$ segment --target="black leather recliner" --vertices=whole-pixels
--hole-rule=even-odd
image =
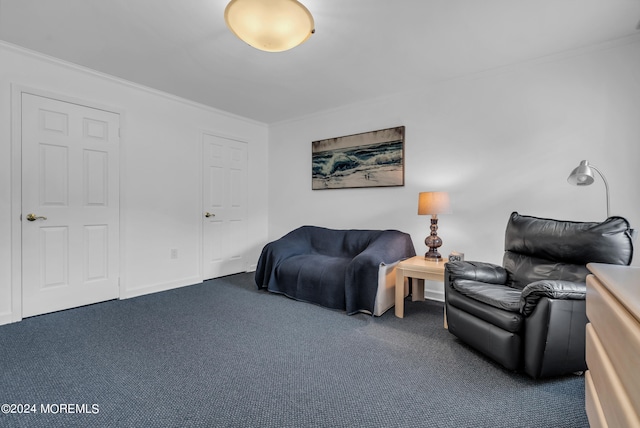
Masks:
[[[585,309],[587,262],[629,265],[633,257],[633,233],[627,220],[621,217],[611,217],[601,223],[561,221],[520,215],[515,211],[510,217],[506,230],[503,266],[473,261],[448,262],[445,266],[445,308],[449,331],[461,340],[499,363],[509,370],[522,371],[535,378],[561,375],[585,370],[585,328],[587,321]]]

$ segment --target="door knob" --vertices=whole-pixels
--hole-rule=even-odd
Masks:
[[[26,217],[27,220],[30,221],[34,221],[39,219],[46,220],[47,220],[47,217],[43,216],[36,216],[35,214],[31,213],[29,213]]]
[[[207,212],[206,211],[205,216],[206,218],[213,217],[215,217],[215,214],[214,214]]]

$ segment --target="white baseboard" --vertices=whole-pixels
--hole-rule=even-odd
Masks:
[[[138,288],[135,288],[124,290],[120,297],[122,299],[126,299],[168,290],[203,283],[202,278],[198,276],[194,277],[186,278],[180,280],[150,285]]]
[[[443,282],[426,280],[425,283],[425,299],[435,300],[440,302],[444,302],[444,286]]]
[[[3,313],[1,314],[0,315],[0,325],[9,324],[15,322],[15,321],[13,318],[13,314],[11,313]]]
[[[154,284],[126,290],[120,295],[120,299],[127,299],[158,292],[166,291],[177,288],[199,284],[203,282],[201,277],[195,276],[175,281]],[[13,313],[0,313],[0,325],[9,324],[20,320],[13,320]]]
[[[442,302],[444,302],[444,293],[430,290],[425,290],[425,298],[428,299],[437,301]]]

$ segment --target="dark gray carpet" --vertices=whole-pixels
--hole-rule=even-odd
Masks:
[[[442,327],[442,303],[432,302],[407,302],[405,319],[397,319],[391,310],[379,319],[364,315],[353,316],[256,290],[252,274],[239,274],[198,285],[122,301],[113,301],[27,319],[21,322],[0,327],[0,403],[36,404],[37,414],[0,414],[0,426],[24,427],[438,427],[588,427],[584,406],[584,378],[576,376],[540,381],[506,371],[460,343]],[[78,404],[71,409],[98,413],[63,414],[60,404]],[[41,405],[47,405],[58,414],[41,414]]]

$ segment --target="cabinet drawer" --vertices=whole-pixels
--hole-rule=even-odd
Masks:
[[[622,383],[630,398],[631,402],[636,409],[640,409],[640,324],[636,318],[632,316],[602,284],[595,276],[587,276],[587,293],[586,310],[587,316],[618,374]]]
[[[593,385],[598,392],[598,395],[606,421],[609,426],[620,427],[640,427],[640,417],[636,413],[627,392],[623,386],[621,379],[628,375],[625,373],[617,373],[601,341],[592,324],[588,323],[586,329],[586,359]]]
[[[586,412],[588,417],[590,428],[608,428],[608,425],[605,419],[599,397],[596,390],[589,369],[585,373],[585,402]]]

